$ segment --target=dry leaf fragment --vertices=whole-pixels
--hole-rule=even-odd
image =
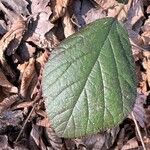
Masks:
[[[8,111],[3,111],[1,115],[0,124],[0,130],[1,132],[2,128],[7,128],[7,126],[20,126],[20,123],[23,119],[23,114],[21,110],[14,110],[16,111],[6,110]]]
[[[15,51],[18,47],[21,41],[26,30],[26,24],[25,20],[21,17],[20,17],[15,21],[17,22],[14,22],[10,30],[6,33],[2,39],[3,39],[3,41],[4,43],[7,38],[8,40],[10,36],[13,37],[15,37],[8,43],[7,44],[7,49],[6,54],[9,56],[15,53]]]
[[[147,96],[143,94],[139,93],[138,93],[135,104],[133,109],[133,113],[135,117],[135,118],[138,122],[141,127],[144,128],[146,123],[147,123],[146,114],[144,107],[144,104],[146,104],[146,100]]]
[[[37,121],[36,125],[41,126],[47,128],[51,127],[50,126],[49,119],[48,118],[44,118],[44,119]]]
[[[4,56],[4,52],[7,48],[7,54],[9,55],[13,54],[15,50],[16,50],[19,45],[21,41],[26,28],[26,25],[24,20],[22,19],[24,18],[18,18],[18,20],[16,20],[9,31],[4,35],[0,41],[0,60],[4,60],[5,59]]]
[[[8,137],[5,135],[0,135],[0,145],[1,149],[4,149],[2,150],[7,149],[9,150],[8,145]]]
[[[47,47],[48,43],[47,45],[48,42],[46,38],[45,37],[46,33],[48,33],[54,26],[49,20],[50,14],[49,14],[46,12],[42,12],[37,15],[33,17],[33,19],[30,24],[28,29],[29,33],[25,35],[27,36],[25,37],[27,42],[31,42],[38,46],[38,47],[43,48]]]
[[[38,16],[38,21],[34,32],[39,35],[39,36],[44,37],[44,36],[48,31],[54,27],[54,25],[53,24],[49,22],[49,14],[48,16],[46,12],[41,12]]]
[[[16,20],[20,15],[19,15],[12,10],[11,7],[8,6],[8,3],[7,3],[0,1],[0,10],[4,12],[5,15],[6,13],[6,17],[11,21],[9,22],[15,22]],[[6,5],[6,6],[5,7],[5,5]]]
[[[20,71],[23,72],[22,76],[20,89],[20,93],[22,97],[27,97],[31,98],[31,94],[33,89],[30,88],[29,90],[29,86],[33,83],[30,81],[35,80],[33,81],[37,82],[37,78],[34,78],[36,74],[35,69],[35,60],[34,58],[30,58],[30,59],[27,65],[25,64],[26,67],[25,67],[24,71]]]
[[[75,31],[75,30],[72,22],[68,11],[67,9],[66,12],[64,16],[63,17],[63,24],[64,30],[64,34],[66,38],[76,32]]]
[[[9,82],[4,74],[0,68],[0,86],[7,88],[14,88],[14,86]],[[14,90],[15,93],[17,90]]]
[[[34,43],[36,45],[41,48],[47,48],[48,46],[48,42],[46,38],[45,39],[45,34],[49,32],[54,26],[49,20],[51,13],[52,15],[51,8],[49,6],[49,0],[34,0],[33,2],[32,0],[31,10],[33,17],[34,18],[30,19],[30,22],[28,30],[29,31],[26,35],[25,40],[26,38],[26,41]]]
[[[31,10],[32,14],[35,15],[36,14],[37,16],[38,13],[45,12],[49,15],[51,14],[51,10],[49,6],[48,5],[50,0],[34,0],[32,1]]]
[[[6,33],[7,29],[7,28],[6,24],[4,20],[0,20],[0,35],[2,35]]]
[[[35,60],[34,58],[30,58],[29,61],[30,62],[26,62],[23,64],[18,66],[18,68],[20,71],[20,78],[21,82],[20,91],[21,96],[31,99],[38,93],[39,93],[41,84],[42,74],[43,68],[48,59],[49,56],[47,52],[45,51],[42,55]]]
[[[17,93],[18,92],[18,88],[13,85],[9,82],[4,74],[0,68],[0,86],[2,86],[2,88],[7,89],[7,92],[10,93]]]
[[[37,69],[39,73],[37,79],[36,84],[33,89],[31,96],[32,98],[34,94],[35,95],[41,91],[41,85],[42,75],[45,63],[47,62],[49,55],[48,51],[45,50],[43,54],[42,52],[42,55],[36,59],[36,69]]]
[[[81,2],[80,0],[76,0],[74,3],[73,9],[73,13],[75,17],[76,23],[78,27],[82,27],[98,19],[100,19],[106,17],[106,13],[104,12],[102,8],[98,8],[98,9],[93,7],[93,6],[90,2],[90,1],[85,0]]]
[[[131,139],[122,147],[122,149],[120,150],[125,150],[138,149],[139,147],[137,139],[135,137]]]
[[[131,2],[129,10],[128,8],[127,19],[125,23],[125,26],[128,31],[129,36],[132,42],[139,46],[139,48],[142,44],[143,46],[143,40],[140,35],[141,25],[142,27],[144,17],[143,8],[143,4],[141,0],[130,0]]]
[[[143,31],[142,36],[141,34],[144,44],[144,45],[149,46],[150,44],[150,16],[145,22],[143,27],[142,28]]]
[[[125,5],[120,3],[116,4],[113,8],[108,9],[108,16],[111,17],[116,17],[117,15],[117,19],[121,21],[124,21],[127,17],[128,12],[131,6],[131,0],[128,2],[129,3]]]
[[[105,10],[107,10],[107,9],[112,7],[116,5],[117,4],[116,0],[110,0],[112,1],[108,0],[94,0],[97,4]]]
[[[21,62],[23,62],[28,61],[32,56],[33,58],[35,51],[36,53],[36,47],[33,46],[26,42],[23,42],[19,47],[17,53],[18,51],[19,57],[20,55]]]
[[[147,81],[150,88],[150,52],[148,51],[144,51],[143,53],[144,57],[143,62],[143,66],[146,71]]]
[[[18,95],[12,95],[12,96],[5,98],[0,104],[0,113],[1,113],[7,109],[14,103],[20,99]]]
[[[18,109],[32,107],[33,106],[35,102],[34,101],[30,101],[28,102],[23,102],[18,104],[17,106],[13,107],[13,109]]]
[[[40,134],[40,127],[39,127],[36,125],[32,125],[32,129],[30,134],[30,138],[34,138],[33,139],[38,147],[41,149],[39,150],[46,150],[46,147],[44,143]]]
[[[5,59],[4,51],[6,55],[10,55],[14,54],[20,43],[22,39],[23,35],[25,31],[26,25],[25,20],[24,22],[23,18],[18,18],[18,20],[16,20],[12,26],[12,28],[4,35],[0,41],[0,62],[2,65],[3,70],[5,70],[8,75],[12,77],[12,79],[15,79],[15,74],[14,72],[8,64],[6,60]]]
[[[130,8],[128,12],[128,20],[126,21],[131,22],[129,23],[133,26],[139,21],[143,18],[144,18],[143,8],[143,4],[141,0],[132,0],[132,3]]]
[[[53,149],[57,150],[61,150],[63,146],[64,142],[63,142],[62,138],[58,137],[52,128],[51,127],[49,128],[45,128],[45,133],[47,142],[51,145]]]
[[[52,16],[50,20],[52,22],[56,21],[57,19],[63,16],[64,16],[65,13],[68,5],[70,1],[71,0],[52,0],[51,3],[52,12],[53,12]]]
[[[4,4],[8,6],[6,7],[9,7],[14,10],[17,14],[26,16],[29,15],[29,10],[28,12],[27,6],[29,3],[25,0],[17,1],[19,0],[10,0],[12,1],[5,0],[1,0],[2,3],[6,3]]]

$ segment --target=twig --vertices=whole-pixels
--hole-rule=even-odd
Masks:
[[[147,150],[144,142],[139,128],[137,121],[135,118],[135,116],[133,112],[133,110],[131,114],[131,115],[135,124],[136,129],[142,144],[143,150]]]
[[[143,51],[149,51],[150,48],[148,47],[142,47],[133,42],[131,38],[130,41],[131,45]]]
[[[27,123],[27,122],[32,114],[37,104],[38,103],[35,103],[32,108],[24,123],[22,128],[17,137],[14,143],[18,143],[17,142],[19,139]]]

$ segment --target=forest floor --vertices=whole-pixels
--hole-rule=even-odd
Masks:
[[[150,0],[90,0],[39,0],[0,0],[0,94],[0,149],[5,150],[52,150],[50,149],[57,150],[93,150],[135,150],[150,149],[150,71]],[[136,73],[138,81],[137,89],[138,94],[133,112],[135,113],[134,117],[130,115],[117,127],[95,135],[89,136],[79,139],[66,139],[58,137],[55,133],[48,120],[44,103],[44,99],[42,96],[42,91],[41,84],[43,68],[49,57],[49,50],[56,47],[61,41],[90,23],[98,19],[106,17],[115,17],[117,14],[117,19],[123,23],[128,32],[132,47],[132,51],[136,65]],[[144,143],[146,148],[142,147]]]

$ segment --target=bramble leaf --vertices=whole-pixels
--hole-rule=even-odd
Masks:
[[[136,97],[136,89],[135,68],[131,50],[131,46],[129,41],[127,32],[117,20],[113,18],[106,18],[104,19],[98,20],[90,24],[79,32],[71,36],[65,40],[52,52],[49,60],[46,66],[43,79],[43,91],[45,98],[46,96],[45,104],[50,121],[56,132],[59,136],[69,138],[80,137],[86,135],[93,134],[113,127],[119,124],[131,111]]]

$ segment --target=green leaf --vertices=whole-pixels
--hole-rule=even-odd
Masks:
[[[107,18],[98,20],[90,24],[79,32],[69,37],[65,40],[51,53],[50,58],[46,66],[43,79],[43,89],[44,97],[46,97],[45,104],[50,121],[56,132],[60,137],[73,138],[96,133],[118,125],[131,111],[136,97],[136,90],[135,67],[131,51],[131,47],[126,30],[122,26],[118,21],[113,18]]]

